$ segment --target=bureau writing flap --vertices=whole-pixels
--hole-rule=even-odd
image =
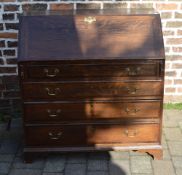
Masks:
[[[34,60],[46,60],[50,59],[54,60],[75,59],[99,59],[97,58],[110,59],[125,58],[129,59],[136,58],[140,59],[147,58],[164,58],[164,51],[160,18],[159,14],[146,14],[146,13],[138,15],[117,13],[113,15],[112,13],[104,12],[90,15],[90,14],[83,11],[82,13],[77,13],[73,14],[69,13],[46,15],[46,14],[25,15],[21,16],[20,21],[19,49],[18,60],[20,61],[25,60],[29,61]]]

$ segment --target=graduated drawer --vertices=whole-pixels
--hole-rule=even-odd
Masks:
[[[126,144],[129,143],[136,143],[159,142],[159,132],[160,128],[158,124],[133,124],[129,125],[115,124],[99,124],[91,125],[87,124],[85,125],[64,125],[42,126],[26,126],[25,129],[26,141],[26,145],[31,146],[55,146],[53,147],[60,146],[89,146],[87,145],[93,146],[96,144],[107,144],[122,143]]]
[[[22,71],[24,71],[24,78],[28,80],[64,80],[78,78],[78,79],[91,78],[105,78],[112,77],[112,79],[121,77],[124,78],[131,77],[135,78],[140,77],[140,78],[153,77],[157,77],[161,76],[160,73],[160,68],[159,61],[129,61],[131,62],[126,61],[126,63],[122,63],[115,64],[111,63],[85,64],[63,64],[59,63],[50,65],[49,64],[39,65],[26,65]]]
[[[132,118],[158,118],[160,115],[161,105],[162,105],[161,101],[135,101],[123,102],[113,101],[111,102],[88,102],[84,103],[79,102],[75,103],[71,102],[67,103],[50,103],[24,104],[25,121],[29,123],[34,122],[62,122],[68,120],[84,120],[105,119],[109,119]]]
[[[83,82],[72,82],[66,83],[68,82],[52,83],[24,83],[22,87],[23,89],[23,96],[24,100],[58,100],[79,99],[97,98],[114,97],[131,97],[152,96],[161,96],[162,94],[163,89],[162,82],[160,81],[140,81],[136,82]]]

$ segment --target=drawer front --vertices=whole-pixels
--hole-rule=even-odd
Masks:
[[[101,125],[97,126],[91,125],[87,127],[88,138],[87,142],[90,144],[94,144],[111,143],[134,143],[139,142],[137,143],[152,142],[156,142],[158,141],[159,131],[159,125],[157,124],[134,124],[132,125]]]
[[[108,119],[117,118],[115,119],[124,118],[156,118],[160,116],[160,110],[161,102],[159,101],[144,101],[146,102],[138,101],[132,102],[93,102],[87,103],[89,102],[83,103],[54,103],[26,104],[24,105],[25,117],[25,121],[28,122],[61,122],[67,120],[82,120],[103,119]]]
[[[140,62],[117,64],[67,64],[59,65],[61,64],[53,65],[28,65],[25,70],[25,74],[28,80],[29,79],[36,79],[40,80],[44,79],[49,80],[60,80],[60,79],[64,80],[76,78],[81,78],[79,79],[88,78],[92,78],[101,77],[105,78],[112,77],[112,79],[121,77],[124,78],[131,77],[135,78],[140,77],[140,78],[151,77],[156,77],[160,76],[159,73],[159,68],[158,64],[160,64],[156,61],[151,61],[145,62],[140,61]]]
[[[158,96],[162,95],[162,82],[157,81],[159,82],[91,82],[87,83],[83,82],[67,83],[24,83],[23,86],[23,95],[25,100],[56,100],[77,99],[99,98],[112,97],[131,97],[152,96]]]
[[[39,126],[29,127],[25,127],[25,134],[26,144],[30,146],[38,146],[38,145],[42,147],[43,145],[54,146],[77,146],[81,146],[86,145],[86,140],[87,136],[86,133],[86,129],[84,125],[80,126],[66,126],[61,125],[57,126]]]
[[[27,127],[25,128],[26,140],[26,144],[29,146],[67,146],[94,146],[95,144],[99,144],[128,143],[136,143],[159,142],[159,124],[143,124],[123,125],[117,124],[113,125],[107,124],[99,124],[97,125],[69,125],[65,126],[59,125],[61,126],[39,126]]]

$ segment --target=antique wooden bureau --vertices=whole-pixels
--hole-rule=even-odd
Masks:
[[[24,149],[25,161],[31,161],[34,155],[41,153],[52,152],[110,150],[131,150],[147,152],[156,158],[160,159],[162,155],[161,136],[164,78],[164,70],[165,58],[161,26],[160,15],[154,11],[149,9],[137,10],[123,10],[88,10],[66,11],[27,12],[20,17],[18,61],[20,83],[22,96],[24,115],[24,131],[25,145]]]

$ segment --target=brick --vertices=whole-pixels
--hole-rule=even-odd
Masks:
[[[172,27],[177,28],[182,27],[182,21],[171,21],[166,23],[166,27],[171,27],[174,28]]]
[[[176,169],[176,175],[182,175],[182,169]]]
[[[165,76],[172,77],[176,76],[176,71],[166,71],[165,74]]]
[[[18,37],[17,33],[13,33],[5,32],[4,33],[0,33],[0,38],[8,38],[17,39],[17,35]]]
[[[165,120],[163,126],[166,128],[178,127],[178,122],[171,120]],[[178,91],[178,88],[177,89]]]
[[[182,85],[182,79],[174,79],[174,84],[177,85]]]
[[[0,47],[5,47],[5,40],[1,40],[0,43]]]
[[[12,162],[15,156],[14,154],[0,154],[0,162]]]
[[[107,165],[108,161],[106,160],[90,160],[92,159],[88,160],[88,171],[107,171],[108,170],[108,166]]]
[[[172,12],[163,12],[160,14],[162,19],[168,19],[172,17]]]
[[[69,3],[71,4],[65,4],[67,3],[63,4],[50,4],[50,10],[69,10],[73,9],[73,4]]]
[[[0,67],[0,73],[16,73],[16,67]]]
[[[92,172],[87,172],[87,175],[109,175],[109,173],[105,171],[90,171]]]
[[[181,69],[182,67],[182,63],[173,63],[172,68],[179,69]]]
[[[9,171],[11,164],[9,163],[1,163],[0,161],[0,174],[7,174]]]
[[[171,157],[168,149],[163,149],[163,160],[171,160]]]
[[[112,175],[125,175],[125,174],[129,175],[131,174],[130,169],[130,164],[129,160],[120,160],[114,159],[116,160],[113,160],[109,162],[109,174]]]
[[[10,5],[4,5],[4,11],[18,11],[19,9],[19,5],[16,5],[12,4]]]
[[[172,48],[173,52],[180,52],[181,54],[182,50],[182,47],[174,47]]]
[[[151,163],[153,163],[154,173],[156,175],[175,175],[175,172],[172,164],[171,161],[164,161],[160,160],[156,160]]]
[[[103,8],[106,9],[118,9],[127,8],[127,3],[113,3],[115,4],[111,3],[104,3],[104,4]]]
[[[86,173],[86,164],[67,164],[65,170],[65,175],[85,175]]]
[[[17,157],[16,157],[13,163],[12,167],[18,169],[43,169],[44,164],[44,160],[42,159],[37,159],[31,163],[30,164],[28,163],[24,163],[22,159],[23,158]]]
[[[8,174],[11,175],[41,175],[42,173],[42,171],[40,170],[24,169],[11,169],[10,173]]]
[[[0,65],[3,65],[4,63],[3,59],[0,58]]]
[[[166,79],[165,81],[165,85],[172,85],[172,82],[174,82],[170,79]]]
[[[166,137],[166,140],[175,141],[180,141],[181,140],[182,142],[182,134],[179,128],[164,128],[164,132]]]
[[[165,66],[166,70],[171,68],[171,64],[173,64],[169,61],[166,61]]]
[[[177,34],[180,35],[182,35],[182,30],[177,30]]]
[[[46,172],[62,172],[64,170],[65,166],[65,157],[63,156],[52,156],[47,159],[47,160],[43,171]]]
[[[1,142],[0,153],[3,154],[15,154],[17,152],[18,148],[19,145],[18,140],[11,139],[7,140],[6,139]]]
[[[12,65],[12,64],[15,65],[17,64],[17,58],[7,58],[6,61],[6,63]]]
[[[175,18],[180,18],[181,20],[182,16],[182,13],[176,12],[175,13]]]
[[[177,103],[182,102],[182,96],[180,95],[175,96],[177,95],[173,95],[165,94],[164,99],[165,104],[166,103],[170,102],[173,103]]]
[[[37,4],[24,4],[22,5],[22,9],[25,11],[36,11],[34,10],[42,11],[47,9],[47,4],[39,3],[35,3]]]
[[[11,50],[10,49],[6,50],[3,50],[3,54],[6,56],[14,56],[15,54],[15,50]]]
[[[168,141],[169,150],[171,155],[174,156],[182,156],[182,148],[181,150],[182,146],[182,142],[176,141]]]
[[[16,16],[12,13],[7,14],[9,13],[4,14],[2,16],[4,21],[5,20],[14,20],[14,16]]]
[[[77,9],[100,9],[100,5],[101,7],[100,3],[77,3]]]
[[[147,156],[131,156],[131,169],[132,173],[152,173],[152,169],[151,162],[150,158]]]
[[[17,47],[18,46],[18,42],[16,41],[8,41],[7,43],[8,47]]]
[[[174,31],[168,30],[163,30],[163,35],[166,36],[174,35]]]
[[[156,4],[156,9],[159,10],[176,10],[177,8],[177,4],[173,3],[158,3],[160,4]]]
[[[6,29],[7,30],[18,30],[18,23],[5,23]]]
[[[174,165],[176,169],[179,168],[181,168],[182,170],[182,157],[172,157],[172,160]]]
[[[49,173],[45,172],[41,175],[65,175],[62,173]]]
[[[0,0],[0,2],[15,2],[17,0]]]
[[[7,99],[12,98],[20,98],[20,92],[19,91],[9,90],[10,91],[4,91],[3,93],[3,97],[5,98],[9,98]]]
[[[117,159],[115,160],[120,159],[118,160],[122,159],[126,159],[124,160],[129,159],[129,152],[119,151],[111,151],[109,152],[110,158],[110,159],[114,159],[112,160]]]
[[[106,152],[92,152],[88,154],[88,159],[97,160],[108,160],[109,158],[109,154]]]
[[[1,84],[0,85],[0,91],[4,91],[5,89],[5,85]]]
[[[19,80],[17,75],[10,75],[8,76],[3,76],[2,80],[3,84],[9,84],[14,83],[18,83]]]
[[[182,93],[182,88],[178,87],[177,90],[178,93]],[[181,83],[180,85],[182,85]]]
[[[67,162],[70,163],[78,163],[78,164],[82,163],[86,163],[86,154],[84,153],[72,153],[68,154]]]
[[[10,104],[9,100],[1,99],[0,100],[0,108],[6,107],[10,106]]]
[[[3,24],[1,22],[0,25],[0,31],[4,30]]]
[[[166,44],[174,45],[177,44],[182,44],[182,38],[169,38],[167,39],[166,40]]]
[[[130,7],[133,8],[153,8],[153,4],[151,3],[131,3]]]
[[[170,51],[170,47],[165,47],[165,53],[166,53]]]
[[[165,89],[165,93],[174,93],[176,90],[177,89],[172,87],[168,87],[166,88]]]
[[[166,60],[171,61],[177,61],[182,59],[182,56],[180,55],[171,55],[169,56],[170,55],[166,56]]]

